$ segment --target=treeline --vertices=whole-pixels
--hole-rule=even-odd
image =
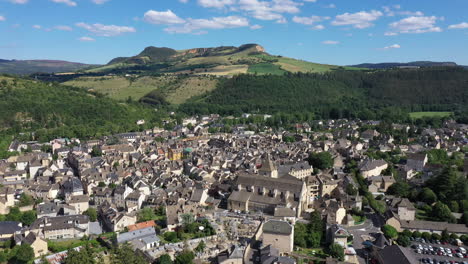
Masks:
[[[394,120],[407,119],[409,112],[428,111],[454,111],[459,117],[467,110],[468,100],[468,71],[462,68],[448,67],[446,68],[429,68],[414,70],[397,69],[371,72],[351,71],[336,71],[323,74],[289,73],[281,76],[271,75],[240,75],[221,81],[218,88],[202,96],[194,98],[179,108],[183,111],[190,114],[203,113],[236,114],[240,112],[261,113],[283,113],[310,112],[319,118],[333,118],[390,119]]]

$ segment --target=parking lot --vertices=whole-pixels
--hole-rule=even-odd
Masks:
[[[413,241],[411,245],[411,251],[415,254],[415,258],[421,263],[438,264],[468,264],[468,250],[464,247],[455,246],[455,245],[441,243],[440,241],[431,241],[420,240],[416,241]]]

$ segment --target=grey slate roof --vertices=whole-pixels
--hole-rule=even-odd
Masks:
[[[3,221],[1,222],[0,223],[0,235],[5,235],[12,234],[22,229],[21,225],[19,222],[11,221]]]
[[[293,229],[291,225],[284,221],[274,220],[270,220],[264,224],[263,227],[263,233],[275,234],[284,235],[289,235],[292,233]]]

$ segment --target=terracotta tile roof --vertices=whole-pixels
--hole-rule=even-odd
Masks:
[[[157,225],[156,224],[154,220],[150,220],[152,221],[148,221],[139,223],[132,225],[131,225],[127,227],[129,231],[133,231],[149,227],[153,227]]]

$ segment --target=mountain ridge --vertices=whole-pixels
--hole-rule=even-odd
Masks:
[[[44,73],[69,72],[72,71],[72,72],[89,67],[93,65],[83,63],[60,60],[37,59],[31,60],[12,60],[0,59],[0,73],[26,75],[35,73],[39,72]]]
[[[425,61],[414,61],[412,62],[393,62],[371,63],[363,63],[354,65],[350,65],[350,67],[366,68],[371,69],[385,69],[401,67],[455,67],[459,66],[461,67],[465,67],[467,66],[458,65],[457,63],[453,62],[447,62]]]

